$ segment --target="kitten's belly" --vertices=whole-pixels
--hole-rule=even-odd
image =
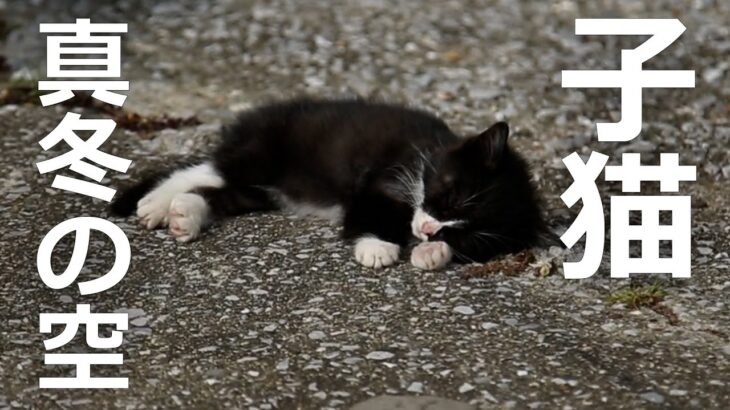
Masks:
[[[270,192],[283,211],[294,214],[300,217],[314,218],[326,220],[332,223],[339,224],[342,220],[344,214],[342,206],[337,204],[319,204],[290,197],[284,193],[277,189],[271,189]]]

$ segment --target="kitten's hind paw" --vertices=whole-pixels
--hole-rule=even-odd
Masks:
[[[411,264],[418,268],[425,270],[430,270],[439,269],[448,264],[452,257],[452,253],[449,245],[441,241],[437,241],[433,242],[422,242],[413,249],[411,255]]]
[[[137,215],[139,219],[139,223],[147,229],[153,229],[160,225],[164,227],[168,225],[168,212],[174,195],[157,189],[144,196],[137,204]]]
[[[400,246],[396,244],[388,242],[376,238],[368,237],[357,240],[355,247],[355,256],[357,261],[364,266],[378,269],[384,267],[391,265],[397,261],[399,256]]]
[[[178,242],[188,242],[198,237],[202,229],[206,224],[209,218],[209,208],[204,198],[198,194],[188,193],[182,193],[175,196],[171,203],[168,215],[170,233]]]

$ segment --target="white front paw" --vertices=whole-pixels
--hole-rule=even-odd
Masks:
[[[367,267],[379,268],[391,265],[398,260],[400,246],[396,244],[388,242],[375,238],[360,238],[355,245],[355,256],[357,261],[361,264]]]
[[[205,200],[201,195],[190,193],[182,193],[175,196],[171,203],[168,216],[169,220],[169,230],[178,242],[188,242],[198,237],[202,229],[209,219],[209,208]]]
[[[452,259],[452,253],[449,245],[441,241],[437,241],[435,242],[422,242],[413,249],[411,255],[411,262],[415,267],[426,270],[440,269],[446,265]]]

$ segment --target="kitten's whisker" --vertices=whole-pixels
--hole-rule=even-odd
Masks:
[[[491,232],[483,231],[477,231],[473,233],[477,235],[488,236],[505,236],[503,235]]]
[[[476,235],[480,237],[493,238],[501,239],[510,240],[511,238],[507,236],[499,234],[487,232],[475,232],[475,236]]]
[[[508,245],[514,240],[511,238],[503,235],[485,232],[476,232],[472,237],[473,239],[482,241],[484,243],[491,245],[490,241],[495,241],[504,245]]]
[[[424,164],[420,160],[417,166],[418,168],[415,172],[404,165],[400,164],[391,167],[395,178],[400,185],[396,184],[392,184],[391,187],[408,203],[415,208],[423,201],[422,194],[422,176]]]
[[[436,173],[436,168],[435,168],[430,160],[424,153],[424,152],[413,143],[411,143],[411,145],[421,158],[421,167],[422,169],[424,164],[427,164],[432,171]]]
[[[468,261],[472,263],[478,263],[473,259],[460,252],[453,247],[450,246],[450,249],[452,253],[458,257]]]
[[[469,202],[475,200],[480,196],[496,188],[496,185],[492,185],[470,196],[463,201],[462,200],[461,206],[467,206],[467,202],[468,203],[470,204],[474,202]]]
[[[495,254],[499,253],[497,249],[496,250],[494,244],[485,238],[484,238],[477,236],[472,236],[468,238],[470,241],[479,242],[484,244],[488,246],[494,255]],[[479,246],[479,243],[477,243],[477,246]]]

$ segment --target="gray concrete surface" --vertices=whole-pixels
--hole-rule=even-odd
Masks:
[[[633,309],[607,301],[609,296],[629,282],[609,279],[606,266],[591,280],[566,281],[560,269],[547,277],[532,266],[517,274],[468,275],[469,266],[424,273],[404,263],[378,272],[357,265],[331,225],[278,213],[243,217],[220,224],[195,243],[178,245],[163,231],[142,231],[133,220],[110,219],[125,230],[132,245],[132,266],[121,284],[101,294],[82,298],[73,287],[57,291],[46,288],[36,274],[35,253],[44,234],[57,223],[75,216],[108,216],[103,203],[50,188],[52,177],[39,175],[34,164],[61,151],[43,152],[36,143],[56,126],[66,109],[11,104],[0,108],[0,408],[138,408],[345,409],[373,397],[385,395],[439,396],[480,408],[727,408],[730,398],[730,313],[727,303],[728,279],[730,98],[730,5],[722,1],[590,2],[439,1],[397,2],[375,0],[342,2],[277,0],[273,1],[68,2],[2,1],[0,7],[7,31],[0,50],[14,70],[42,76],[45,46],[36,24],[87,16],[99,22],[128,22],[131,30],[124,40],[124,77],[133,84],[125,108],[146,114],[197,115],[204,125],[144,134],[118,130],[106,148],[135,162],[128,176],[110,172],[109,184],[116,187],[170,157],[202,154],[216,140],[215,129],[235,111],[267,100],[305,93],[318,96],[362,95],[412,103],[438,112],[457,130],[471,132],[505,118],[515,131],[513,143],[530,158],[552,226],[561,233],[575,216],[558,199],[571,180],[559,159],[571,152],[597,150],[615,157],[622,151],[643,152],[645,162],[656,160],[659,152],[680,152],[682,162],[698,166],[698,182],[681,186],[683,192],[693,195],[693,278],[679,281],[649,274],[643,281],[659,281],[667,292],[660,309]],[[576,17],[679,17],[688,28],[681,38],[645,67],[697,70],[697,88],[686,90],[645,90],[643,136],[628,144],[597,144],[593,123],[619,119],[620,103],[617,90],[569,90],[560,88],[560,69],[618,69],[619,49],[638,45],[640,38],[581,38],[572,33]],[[71,311],[76,303],[91,303],[94,311],[128,311],[132,322],[122,347],[126,364],[101,368],[93,374],[129,376],[129,390],[38,390],[38,377],[71,374],[69,368],[44,366],[39,313]],[[101,236],[93,242],[84,278],[110,267],[112,254]],[[556,266],[581,254],[537,249],[538,266]],[[64,352],[85,352],[85,342],[77,338]],[[56,256],[59,270],[71,245],[70,240]],[[619,191],[612,185],[603,187],[604,198]]]

